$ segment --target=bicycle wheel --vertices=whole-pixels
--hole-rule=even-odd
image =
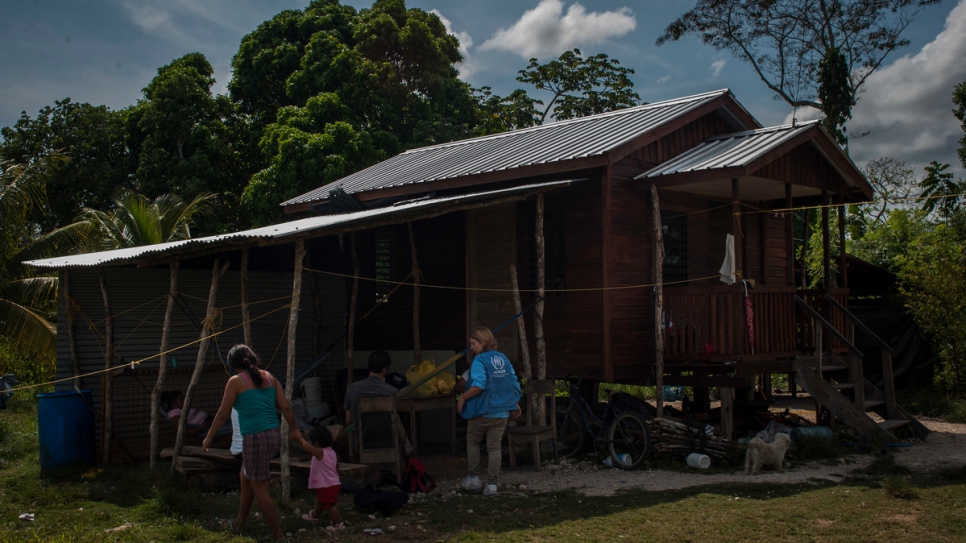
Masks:
[[[571,458],[576,456],[583,448],[585,440],[585,433],[580,415],[576,408],[558,408],[556,412],[556,420],[557,438],[556,443],[558,458]]]
[[[608,433],[608,447],[610,455],[615,466],[627,470],[637,469],[645,461],[649,454],[651,446],[651,436],[644,418],[636,412],[626,411],[617,415],[615,419],[610,425]]]

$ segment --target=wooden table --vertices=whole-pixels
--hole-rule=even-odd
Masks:
[[[456,393],[430,396],[409,396],[397,400],[397,411],[402,412],[408,411],[410,419],[410,429],[414,454],[418,454],[418,441],[419,435],[417,425],[417,412],[442,409],[450,409],[450,441],[453,455],[458,455],[456,436],[456,424],[457,408]]]

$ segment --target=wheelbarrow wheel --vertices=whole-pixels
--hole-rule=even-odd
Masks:
[[[608,447],[610,455],[615,466],[627,470],[633,470],[639,468],[648,457],[651,447],[651,438],[649,429],[643,417],[636,412],[626,411],[616,416],[609,428],[608,437]]]

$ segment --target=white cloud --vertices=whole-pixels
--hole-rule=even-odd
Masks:
[[[878,157],[889,156],[903,160],[915,167],[918,175],[923,176],[923,167],[933,160],[952,164],[960,176],[963,172],[955,151],[963,134],[959,121],[952,114],[951,96],[954,86],[966,78],[966,0],[961,0],[948,16],[943,31],[916,54],[903,56],[885,68],[881,68],[869,77],[853,113],[853,118],[848,126],[849,134],[870,133],[866,136],[855,139],[850,144],[851,154],[857,165]]]
[[[713,62],[710,67],[713,73],[713,77],[718,77],[721,73],[726,65],[727,61],[726,59],[720,59]]]
[[[517,54],[524,58],[554,56],[576,47],[595,46],[610,38],[624,35],[636,29],[636,17],[630,8],[623,7],[615,11],[589,12],[579,3],[574,3],[563,13],[564,3],[560,0],[541,0],[538,6],[524,13],[514,25],[508,28],[502,28],[479,47],[484,50],[502,50]]]
[[[655,81],[660,84],[662,84],[666,83],[671,80],[671,76],[669,75],[665,75],[661,77]]]
[[[473,41],[468,32],[463,31],[459,32],[455,32],[452,27],[451,21],[444,16],[438,9],[433,9],[428,11],[438,16],[443,24],[446,32],[456,37],[459,41],[459,50],[463,58],[462,62],[456,65],[462,79],[466,80],[472,76],[477,70],[477,64],[470,54],[470,50],[473,46]]]

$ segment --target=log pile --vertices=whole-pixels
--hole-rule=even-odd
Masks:
[[[713,435],[708,432],[709,427],[703,424],[686,422],[666,417],[653,419],[649,424],[653,442],[652,447],[652,454],[659,458],[681,458],[691,453],[703,453],[715,460],[722,460],[726,458],[728,449],[731,442],[725,438]]]

